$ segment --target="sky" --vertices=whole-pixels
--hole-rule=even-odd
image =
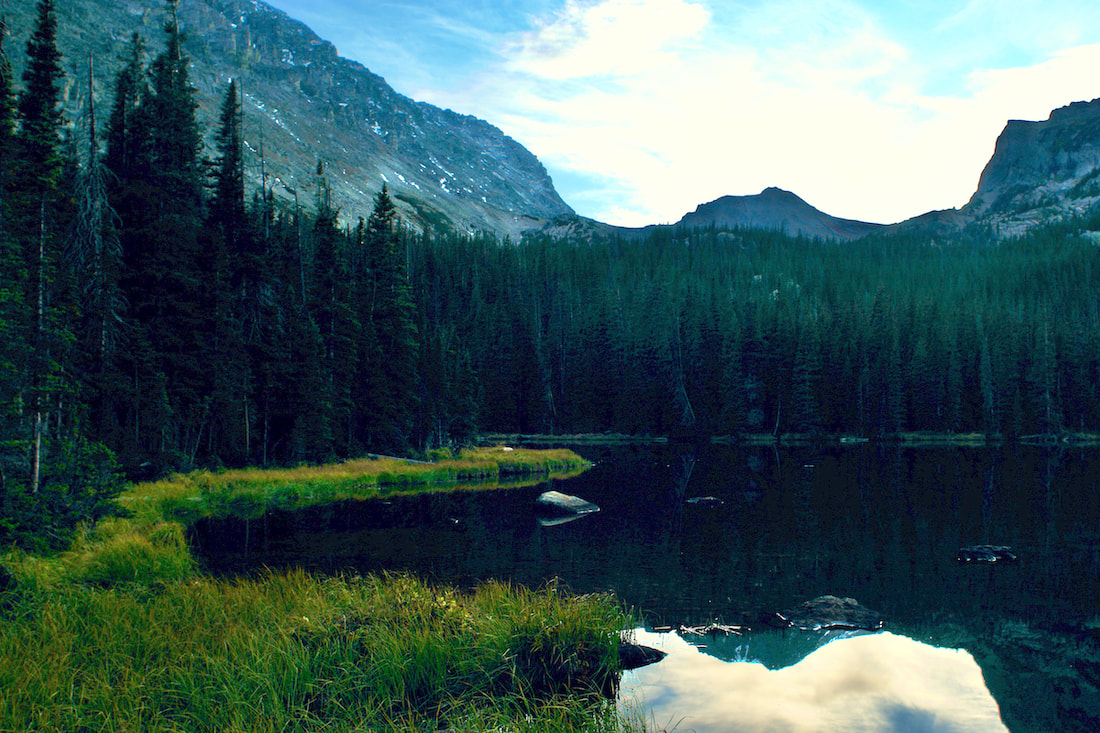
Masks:
[[[770,186],[786,189],[833,216],[889,224],[932,210],[963,206],[973,193],[1001,130],[1009,119],[1042,120],[1056,107],[1100,97],[1100,4],[1093,0],[377,0],[266,0],[334,43],[342,56],[359,61],[407,97],[485,119],[528,148],[545,164],[563,198],[581,215],[624,227],[674,222],[699,205],[725,195],[753,195]]]

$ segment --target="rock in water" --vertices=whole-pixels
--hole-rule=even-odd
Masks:
[[[790,628],[796,628],[806,631],[839,630],[855,630],[878,631],[883,627],[884,622],[880,615],[864,607],[852,598],[840,598],[830,595],[825,595],[780,612],[776,616]]]
[[[724,500],[711,496],[697,496],[686,500],[687,503],[704,507],[716,507],[724,504]]]
[[[966,564],[971,563],[979,563],[992,564],[1004,562],[1017,562],[1018,558],[1009,546],[980,545],[962,547],[957,553],[956,560],[960,563]]]
[[[536,508],[541,513],[555,515],[580,515],[598,512],[599,507],[578,497],[555,491],[546,491],[536,499]]]
[[[622,641],[619,646],[619,658],[622,669],[628,671],[650,665],[660,661],[666,656],[666,652],[647,646]]]

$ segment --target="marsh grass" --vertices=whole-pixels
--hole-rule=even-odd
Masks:
[[[597,693],[616,678],[618,630],[627,622],[611,598],[566,596],[553,588],[533,591],[490,583],[469,594],[429,585],[407,575],[320,579],[298,571],[228,581],[200,576],[150,587],[137,583],[106,588],[73,582],[21,598],[5,597],[5,623],[0,633],[0,730],[235,731],[432,730],[449,727],[459,730],[618,730],[610,701]]]
[[[169,518],[189,525],[203,516],[237,516],[243,518],[257,518],[270,508],[289,509],[342,500],[439,489],[460,484],[489,488],[516,477],[567,477],[585,469],[589,464],[571,451],[514,449],[497,446],[465,449],[456,456],[429,463],[418,463],[387,457],[350,460],[342,463],[286,469],[242,469],[217,472],[198,471],[136,486],[120,498],[119,503],[134,514]]]
[[[0,731],[261,731],[559,731],[617,731],[640,727],[623,723],[607,694],[617,682],[619,633],[632,624],[610,596],[571,596],[551,586],[537,591],[490,582],[469,593],[428,584],[408,575],[325,577],[292,571],[229,580],[201,574],[186,545],[180,514],[200,516],[212,506],[268,502],[276,490],[334,496],[333,484],[349,491],[403,469],[387,462],[369,467],[355,463],[338,467],[272,472],[201,473],[136,487],[123,498],[131,516],[107,519],[81,532],[68,552],[48,559],[11,551],[0,559],[12,574],[0,596]],[[547,465],[509,454],[495,464],[476,452],[441,470],[453,477],[512,475]]]

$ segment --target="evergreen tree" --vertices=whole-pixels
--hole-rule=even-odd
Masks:
[[[374,201],[374,208],[367,222],[364,244],[369,271],[364,296],[362,320],[372,335],[372,351],[362,359],[360,383],[366,386],[363,423],[359,432],[368,436],[366,442],[381,449],[401,448],[409,441],[415,395],[417,344],[415,313],[402,249],[396,209],[385,185]]]
[[[139,172],[139,163],[146,152],[148,131],[147,123],[142,118],[141,101],[147,97],[148,89],[145,77],[145,45],[139,34],[134,33],[131,38],[129,51],[125,58],[125,63],[115,79],[114,98],[106,129],[105,141],[106,145],[105,162],[119,186],[126,186],[147,171]]]
[[[27,65],[23,75],[24,88],[18,103],[18,129],[15,136],[15,155],[11,188],[11,223],[26,274],[24,293],[24,323],[31,352],[26,399],[30,424],[30,491],[35,494],[40,487],[43,452],[45,448],[48,412],[61,401],[61,395],[68,387],[64,382],[63,364],[71,335],[66,318],[69,312],[62,300],[67,290],[63,282],[61,233],[56,229],[59,219],[58,196],[62,174],[60,86],[63,74],[56,42],[57,24],[52,0],[39,0],[34,31],[27,43]]]
[[[247,239],[247,220],[245,206],[243,151],[243,140],[241,124],[241,107],[236,80],[231,80],[221,108],[215,145],[219,156],[215,163],[214,184],[214,196],[211,204],[210,221],[220,231],[228,251],[238,257],[250,251]]]
[[[121,137],[130,161],[124,180],[129,181],[117,208],[123,223],[122,237],[126,276],[122,279],[135,338],[129,355],[131,422],[136,440],[134,460],[161,460],[176,468],[190,467],[209,435],[214,375],[210,371],[218,321],[209,273],[215,265],[216,248],[203,228],[201,138],[196,116],[195,91],[188,78],[188,59],[182,51],[182,37],[175,15],[175,2],[169,2],[170,20],[165,24],[166,47],[150,65],[148,87],[137,103],[116,101],[114,111],[134,110]],[[118,89],[128,90],[133,66],[129,63],[118,80]],[[139,57],[140,44],[133,44],[130,61]],[[109,147],[109,160],[117,159]]]
[[[5,16],[0,16],[0,233],[4,228],[4,223],[8,215],[4,210],[9,184],[9,180],[14,162],[13,148],[16,118],[16,99],[12,66],[3,44],[8,31]]]

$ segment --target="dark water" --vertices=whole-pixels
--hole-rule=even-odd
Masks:
[[[195,526],[191,539],[213,570],[237,571],[260,565],[358,570],[405,569],[460,585],[492,577],[536,586],[556,577],[575,592],[612,591],[637,612],[648,628],[721,622],[759,626],[762,615],[826,594],[852,598],[884,615],[889,633],[874,644],[900,675],[906,658],[927,679],[948,683],[951,658],[901,653],[909,639],[931,648],[964,650],[976,663],[1006,727],[1012,731],[1100,731],[1100,451],[1016,448],[908,450],[862,445],[825,451],[658,447],[577,449],[598,464],[579,478],[535,487],[482,492],[455,492],[343,504],[293,513],[272,512],[260,519],[205,522]],[[542,526],[534,515],[534,498],[550,487],[599,504],[601,512],[556,526]],[[734,663],[761,660],[754,651],[773,643],[764,631],[741,642],[701,644],[709,649],[684,669],[719,663],[738,674],[761,666]],[[1013,565],[965,566],[955,562],[958,548],[974,544],[1010,545],[1021,560]],[[911,707],[867,730],[982,730],[913,716]],[[807,668],[857,646],[826,646],[806,659]],[[689,503],[701,495],[722,500],[716,507]],[[679,729],[721,730],[702,721]],[[790,659],[791,665],[817,645],[813,644]]]

